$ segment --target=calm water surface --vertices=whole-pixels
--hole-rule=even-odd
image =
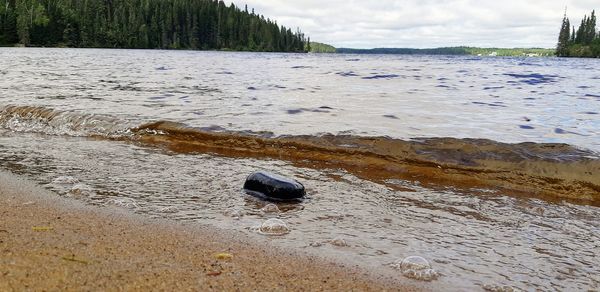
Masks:
[[[600,290],[600,207],[511,196],[495,190],[444,187],[428,188],[415,181],[391,179],[384,184],[362,179],[340,168],[308,168],[292,162],[269,158],[229,157],[207,153],[184,153],[121,139],[134,127],[153,121],[171,121],[206,130],[257,133],[265,136],[339,134],[400,138],[435,137],[484,138],[502,142],[566,143],[581,149],[600,151],[600,82],[599,61],[544,58],[487,58],[410,56],[312,55],[170,51],[41,49],[0,49],[0,167],[28,176],[64,196],[99,205],[115,205],[153,216],[201,223],[256,234],[256,227],[271,217],[284,220],[292,232],[270,239],[275,244],[322,254],[402,277],[393,264],[404,257],[418,255],[427,259],[441,276],[430,284],[432,288],[451,287],[455,290],[511,287],[526,290]],[[255,170],[266,170],[297,178],[307,187],[308,198],[300,204],[278,204],[279,213],[262,209],[266,204],[240,192],[245,177]],[[33,107],[24,114],[14,114],[25,106]]]

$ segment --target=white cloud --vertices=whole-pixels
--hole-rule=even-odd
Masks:
[[[588,14],[594,8],[600,9],[600,3],[596,0],[506,0],[502,1],[476,0],[390,0],[368,1],[346,0],[234,0],[235,5],[242,7],[246,4],[258,13],[275,20],[281,25],[293,28],[298,27],[315,41],[328,43],[338,47],[368,48],[377,47],[415,47],[419,48],[463,45],[491,47],[545,47],[550,48],[555,46],[565,5],[568,5],[568,13],[572,23],[578,25],[583,14]]]

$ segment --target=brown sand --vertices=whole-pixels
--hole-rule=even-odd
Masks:
[[[420,288],[388,278],[376,278],[369,273],[311,256],[300,256],[297,252],[280,250],[270,246],[267,241],[250,240],[247,234],[221,231],[208,227],[147,218],[140,215],[132,215],[122,210],[88,206],[72,200],[64,199],[14,175],[0,172],[0,291],[67,291],[166,290],[173,291],[190,290],[201,291],[212,290],[243,291],[254,290],[307,290],[311,291],[334,290],[340,291],[395,290],[412,291]],[[216,258],[217,253],[227,253],[233,257]]]

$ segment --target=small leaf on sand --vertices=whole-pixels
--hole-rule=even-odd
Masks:
[[[221,274],[223,272],[219,271],[213,271],[206,273],[206,275],[211,276],[217,276]]]
[[[233,257],[233,255],[228,253],[217,253],[216,255],[215,253],[215,258],[219,260],[231,260]]]
[[[87,260],[75,257],[74,255],[70,256],[66,256],[62,257],[63,260],[75,262],[84,264],[88,264],[89,262]]]
[[[34,231],[49,231],[53,230],[53,227],[47,226],[33,226],[32,229]]]

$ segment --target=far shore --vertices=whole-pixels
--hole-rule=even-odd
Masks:
[[[271,247],[267,241],[252,241],[246,234],[229,232],[195,224],[187,224],[165,220],[151,219],[115,208],[89,206],[73,200],[62,198],[29,181],[9,173],[0,172],[0,268],[0,291],[90,291],[145,291],[150,290],[173,291],[414,291],[427,289],[408,280],[377,277],[356,267],[349,267],[312,256],[302,256],[296,251],[286,251]]]

